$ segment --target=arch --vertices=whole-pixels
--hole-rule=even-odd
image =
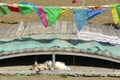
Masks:
[[[1,55],[0,60],[10,58],[21,57],[26,56],[39,55],[51,55],[55,54],[56,55],[68,55],[77,56],[88,57],[92,58],[105,60],[114,62],[119,63],[120,63],[120,60],[119,59],[115,59],[113,58],[107,57],[96,55],[87,54],[79,53],[68,52],[64,52],[65,53],[63,54],[63,52],[35,52],[36,53],[30,52],[32,53],[27,54],[29,53],[14,54],[6,56],[2,56]]]

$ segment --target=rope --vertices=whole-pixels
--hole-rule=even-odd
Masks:
[[[77,8],[84,8],[82,7],[87,8],[96,7],[94,6],[85,6],[85,0],[84,0],[82,6],[77,7],[75,6],[47,6],[45,7],[57,8],[70,8],[68,9]],[[108,5],[100,5],[100,7],[107,8],[110,6]],[[0,5],[6,5],[8,4],[2,3],[0,3]],[[36,5],[35,7],[37,7]],[[84,6],[83,7],[83,5],[84,5]],[[32,6],[31,5],[31,7],[32,7]]]

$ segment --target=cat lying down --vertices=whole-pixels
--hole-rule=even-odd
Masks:
[[[46,61],[42,64],[38,64],[38,62],[36,60],[35,63],[31,66],[30,70],[37,70],[35,71],[44,70],[53,70],[52,64],[53,65],[52,61]],[[70,68],[66,66],[64,62],[57,61],[56,63],[55,61],[55,70],[72,70]]]

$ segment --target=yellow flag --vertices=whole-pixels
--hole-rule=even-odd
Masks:
[[[63,16],[71,10],[66,8],[61,8],[61,11],[58,17],[59,18]]]
[[[118,13],[116,7],[111,7],[112,11],[113,19],[116,25],[119,21],[120,21]]]
[[[119,6],[120,4],[120,3],[116,3],[118,4],[114,4],[110,5],[112,12],[113,19],[115,24],[118,24],[120,20],[120,18],[118,14],[117,6]]]

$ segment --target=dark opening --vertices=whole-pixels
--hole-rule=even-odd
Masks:
[[[30,65],[34,64],[35,60],[35,59],[39,62],[37,63],[42,63],[48,60],[52,60],[52,56],[50,55],[37,55],[35,56],[29,56],[17,57],[13,58],[5,59],[0,60],[0,67],[5,66],[13,66],[26,65]]]
[[[87,57],[76,56],[68,55],[56,55],[56,61],[66,62],[65,63],[66,65],[75,66],[85,66],[98,67],[107,68],[116,69],[120,69],[120,64],[118,63],[105,60],[93,58]],[[0,60],[0,67],[7,66],[13,66],[26,65],[30,65],[34,64],[35,58],[35,56],[25,56],[23,57],[17,57],[13,58],[5,59]],[[39,63],[43,63],[48,60],[52,60],[52,55],[36,55],[36,59],[38,62]]]

